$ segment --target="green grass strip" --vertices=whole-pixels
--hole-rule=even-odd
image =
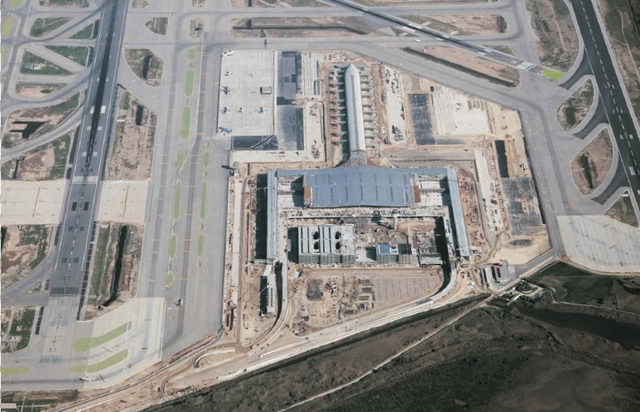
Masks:
[[[174,281],[174,277],[172,272],[168,272],[166,280],[166,286],[168,286],[168,287],[172,285]]]
[[[188,96],[192,96],[193,92],[194,80],[194,72],[191,70],[189,70],[186,75],[185,91],[185,95]]]
[[[209,152],[205,152],[204,156],[203,157],[203,166],[206,167],[208,166],[209,162]]]
[[[79,352],[83,352],[88,351],[93,348],[99,346],[120,336],[124,334],[130,327],[130,323],[124,323],[118,327],[102,335],[95,337],[85,337],[77,339],[73,343],[75,351]]]
[[[180,182],[176,182],[176,188],[174,200],[173,217],[175,219],[177,219],[179,215],[181,204],[181,186]]]
[[[200,216],[203,220],[205,216],[206,206],[206,202],[207,186],[206,182],[203,182],[201,186],[200,208]]]
[[[169,253],[171,257],[174,257],[176,255],[177,245],[177,239],[175,235],[172,235],[169,241]]]
[[[199,235],[198,237],[197,246],[197,250],[198,256],[202,256],[203,252],[204,240],[202,235]]]
[[[181,150],[178,154],[178,167],[181,168],[185,165],[184,164],[186,156],[185,152]]]
[[[188,52],[188,59],[192,61],[196,58],[196,50],[194,49],[189,49]]]
[[[70,372],[81,373],[87,372],[92,373],[101,371],[122,361],[126,358],[128,353],[128,349],[125,349],[97,363],[91,364],[87,366],[74,366],[70,368]]]
[[[25,373],[29,371],[29,368],[25,367],[2,367],[4,368],[0,368],[0,375],[10,375],[21,374]]]
[[[191,108],[186,106],[183,110],[182,123],[181,137],[184,139],[189,138],[190,128]]]
[[[543,75],[549,79],[552,80],[556,81],[561,79],[564,75],[565,74],[559,71],[547,68],[543,68]]]
[[[10,16],[5,16],[2,20],[1,24],[2,26],[1,31],[2,37],[7,37],[11,35],[14,29],[15,20],[14,17]]]

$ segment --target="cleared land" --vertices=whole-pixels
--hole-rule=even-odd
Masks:
[[[88,7],[89,5],[88,0],[40,0],[40,5],[45,6],[68,7]]]
[[[299,407],[294,410],[372,411],[421,410],[448,411],[484,411],[515,410],[524,405],[535,405],[538,410],[636,410],[640,404],[636,394],[640,383],[638,347],[640,343],[640,317],[609,310],[611,308],[638,312],[637,296],[640,292],[640,285],[634,280],[594,275],[556,265],[543,272],[538,281],[545,284],[552,279],[568,291],[562,298],[570,303],[593,304],[594,308],[553,303],[548,294],[534,303],[521,298],[509,307],[503,298],[495,298],[489,306],[471,310],[460,320],[352,385]],[[425,318],[316,351],[235,380],[204,389],[180,399],[149,409],[153,411],[278,410],[349,382],[370,371],[379,363],[453,317],[451,311],[438,315],[437,311]]]
[[[487,60],[465,51],[445,46],[435,46],[425,48],[411,47],[403,48],[403,50],[435,63],[437,63],[490,82],[496,84],[509,87],[517,87],[520,81],[519,74],[517,70],[507,66]]]
[[[88,304],[86,315],[88,319],[98,315],[106,309],[110,310],[132,297],[135,292],[136,284],[140,267],[140,261],[143,227],[136,225],[108,224],[100,224],[97,233],[97,244],[94,259],[94,266],[87,299]]]
[[[2,165],[2,179],[12,180],[10,179],[35,181],[42,180],[51,180],[64,178],[72,139],[72,134],[66,134],[43,147],[28,153],[24,156],[7,162]]]
[[[526,0],[527,8],[532,15],[532,23],[539,40],[537,44],[540,58],[543,65],[563,72],[568,70],[577,58],[578,50],[578,39],[576,30],[573,23],[569,9],[563,0]]]
[[[635,227],[639,227],[639,223],[634,211],[631,199],[627,196],[619,198],[606,213],[606,215],[612,218],[621,222]]]
[[[53,46],[47,45],[46,47],[51,50],[81,65],[86,66],[88,65],[91,48],[87,47],[79,46]]]
[[[154,86],[159,86],[161,81],[163,62],[148,49],[125,49],[125,58],[127,63],[136,75],[142,79],[148,84]]]
[[[35,307],[26,307],[24,308],[3,308],[2,313],[2,353],[13,352],[26,348],[29,343],[32,329],[36,313]],[[13,374],[27,372],[22,370],[10,370],[6,371],[2,369],[3,374]]]
[[[504,18],[498,15],[430,15],[428,16],[414,15],[399,16],[413,22],[417,23],[434,30],[445,33],[455,35],[477,35],[488,34],[505,33],[507,29],[507,24]]]
[[[63,25],[72,19],[69,17],[48,17],[46,18],[38,18],[34,21],[30,30],[30,35],[33,37],[41,37],[49,33]]]
[[[41,57],[29,52],[25,52],[23,56],[20,72],[24,74],[53,75],[70,75],[71,72]]]
[[[145,23],[145,26],[154,33],[161,35],[166,35],[167,31],[168,19],[167,17],[155,17]]]
[[[53,106],[33,108],[17,110],[10,114],[7,120],[8,125],[7,130],[2,139],[2,148],[9,148],[18,146],[22,143],[51,131],[58,125],[71,115],[81,102],[81,96],[85,93],[76,93],[67,100],[63,102]]]
[[[315,0],[230,0],[234,7],[309,7],[326,6],[326,4],[319,2]],[[193,0],[194,2],[199,1],[205,1],[203,0]]]
[[[567,131],[571,130],[582,122],[588,113],[594,101],[594,88],[591,80],[587,80],[564,102],[559,107],[557,111],[557,118],[563,130]]]
[[[2,227],[2,248],[1,267],[2,271],[1,275],[2,287],[6,288],[31,272],[46,256],[51,237],[53,227],[42,225],[11,225]]]
[[[19,96],[29,98],[33,98],[35,99],[45,97],[52,93],[57,92],[67,85],[65,84],[46,84],[24,83],[20,83],[16,85],[16,92]]]
[[[582,194],[587,195],[593,192],[602,183],[610,168],[613,160],[613,151],[611,139],[607,130],[603,129],[581,152],[580,151],[572,162],[571,168],[573,177],[575,182]]]
[[[156,121],[156,115],[144,107],[128,92],[120,90],[118,100],[119,114],[116,121],[116,131],[111,144],[111,154],[107,162],[107,179],[116,180],[137,180],[150,178],[150,174],[153,156],[153,149]]]
[[[636,117],[640,118],[640,36],[638,27],[640,27],[640,3],[636,0],[598,0],[597,3],[604,18],[607,31],[617,59],[618,65],[622,74],[625,86],[629,94]]]
[[[298,37],[337,36],[382,35],[386,34],[376,30],[363,20],[357,17],[298,18],[283,18],[261,17],[260,18],[244,19],[236,19],[232,20],[232,30],[231,32],[234,37],[258,37],[262,38],[267,37],[275,38]]]

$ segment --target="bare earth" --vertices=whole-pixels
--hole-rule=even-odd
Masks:
[[[1,279],[2,287],[6,288],[31,272],[31,271],[46,255],[52,232],[53,226],[35,225],[11,225],[9,226],[3,226],[3,235],[1,269]]]
[[[425,27],[449,34],[462,35],[475,35],[504,33],[507,27],[505,21],[501,16],[495,15],[431,15],[427,16],[415,15],[406,15],[401,17],[408,20],[425,26]]]
[[[611,166],[613,157],[613,152],[611,140],[608,131],[605,129],[595,137],[576,157],[571,164],[572,174],[575,182],[581,192],[585,195],[592,193],[602,182],[606,176]]]
[[[543,65],[562,71],[567,71],[577,58],[578,48],[578,37],[568,8],[564,2],[553,0],[526,0],[528,9],[532,15],[532,23],[539,40],[538,45],[538,51]]]
[[[564,102],[559,107],[557,113],[558,120],[563,130],[568,131],[579,125],[583,121],[592,105],[594,100],[594,90],[592,80],[588,80],[583,84]]]

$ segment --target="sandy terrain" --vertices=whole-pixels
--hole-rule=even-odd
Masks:
[[[577,126],[583,121],[592,105],[594,100],[594,90],[592,80],[587,80],[564,102],[559,107],[557,112],[558,121],[565,132],[571,130]]]
[[[427,59],[464,72],[469,74],[504,86],[515,87],[519,84],[519,74],[517,70],[476,56],[466,51],[444,46],[433,46],[435,47],[417,48],[415,47],[403,49],[412,51],[416,54]]]
[[[231,34],[235,37],[273,37],[277,38],[296,37],[341,36],[380,35],[387,35],[389,34],[376,30],[370,26],[363,20],[356,17],[310,18],[280,18],[262,17],[264,18],[242,19],[236,19],[232,21],[232,27]]]
[[[8,288],[9,286],[30,273],[33,268],[45,257],[47,252],[53,230],[53,226],[35,225],[24,225],[18,226],[14,225],[2,226],[2,238],[1,281],[3,288]]]
[[[614,219],[626,224],[637,227],[639,226],[638,218],[636,217],[631,200],[628,196],[619,198],[606,213],[606,215]]]
[[[533,26],[538,36],[538,51],[543,65],[562,71],[567,71],[571,66],[577,57],[578,49],[578,38],[569,10],[564,2],[551,0],[527,0],[527,9],[531,12],[533,16],[532,20]]]
[[[27,98],[33,98],[35,99],[45,97],[52,93],[57,91],[63,88],[67,84],[39,84],[21,83],[16,85],[16,92],[19,96]]]
[[[134,180],[149,179],[153,156],[153,149],[156,121],[156,115],[148,110],[126,91],[119,90],[118,105],[120,110],[116,122],[116,130],[110,148],[111,153],[106,166],[106,175],[108,180]]]
[[[64,178],[71,144],[71,134],[67,134],[46,145],[40,149],[27,153],[24,157],[18,158],[2,164],[2,178],[10,180],[12,179],[29,181],[52,180]]]
[[[577,155],[571,164],[572,174],[574,181],[582,193],[586,195],[592,193],[602,182],[606,176],[611,166],[613,158],[613,152],[612,143],[608,132],[606,129],[601,132],[581,151]]]
[[[422,25],[431,29],[453,35],[477,35],[503,33],[506,32],[507,26],[506,21],[501,16],[495,15],[431,15],[427,16],[415,15],[405,15],[400,17]]]

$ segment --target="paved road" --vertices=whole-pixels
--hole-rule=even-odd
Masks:
[[[117,86],[117,71],[119,59],[128,1],[107,2],[96,46],[96,60],[93,68],[95,75],[89,85],[83,121],[75,143],[75,155],[71,177],[71,184],[65,205],[64,219],[61,226],[57,253],[50,285],[51,296],[78,296],[84,293],[88,281],[90,257],[94,240],[93,225],[103,167],[107,153],[111,127],[111,115],[114,109]]]
[[[631,188],[633,194],[640,205],[640,143],[638,131],[631,113],[633,109],[628,104],[619,78],[601,28],[592,0],[571,0],[582,36],[585,43],[585,58],[588,62],[591,72],[594,76],[599,88],[599,108],[605,112],[606,121],[610,124],[620,152],[620,157],[628,184]]]

